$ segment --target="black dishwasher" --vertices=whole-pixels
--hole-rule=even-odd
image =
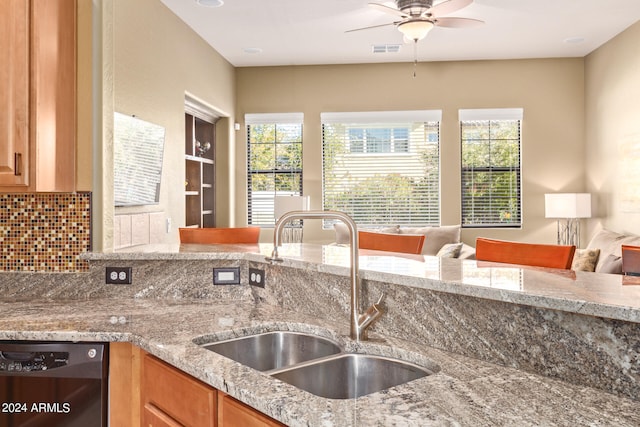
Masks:
[[[0,427],[107,427],[107,370],[108,343],[33,342],[20,341],[0,341]]]

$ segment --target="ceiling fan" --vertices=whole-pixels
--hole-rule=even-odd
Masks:
[[[454,28],[469,28],[479,26],[485,22],[476,19],[455,17],[441,17],[441,15],[445,15],[459,10],[471,4],[474,0],[446,0],[433,6],[433,0],[395,0],[397,8],[390,7],[383,4],[375,3],[369,3],[369,6],[378,10],[395,16],[402,19],[391,23],[366,27],[347,31],[350,32],[392,25],[395,25],[398,29],[403,34],[406,41],[417,41],[423,39],[434,26]]]

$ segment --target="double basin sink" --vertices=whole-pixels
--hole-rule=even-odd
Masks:
[[[202,347],[249,367],[266,373],[280,380],[318,396],[333,399],[346,399],[357,398],[433,374],[438,368],[429,369],[398,359],[374,355],[355,353],[345,353],[338,344],[329,339],[311,334],[288,331],[274,331],[216,342],[200,343]]]

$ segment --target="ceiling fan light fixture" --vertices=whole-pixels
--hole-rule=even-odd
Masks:
[[[398,30],[407,38],[414,41],[423,40],[429,32],[434,26],[434,23],[428,20],[424,19],[416,19],[405,22],[398,24]]]

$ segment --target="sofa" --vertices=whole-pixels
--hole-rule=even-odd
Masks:
[[[407,227],[395,226],[372,228],[363,228],[362,231],[375,232],[393,234],[424,235],[425,239],[422,251],[422,255],[427,255],[452,258],[467,259],[475,259],[475,248],[465,244],[460,241],[460,225],[444,226]],[[341,245],[348,245],[350,241],[349,238],[349,232],[347,226],[341,223],[336,223],[334,226],[336,237],[336,244]]]
[[[594,271],[598,273],[622,274],[622,256],[621,245],[640,246],[640,236],[629,234],[623,234],[611,231],[606,229],[602,229],[594,235],[585,249],[578,249],[574,258],[574,270],[579,269],[575,267],[579,262],[579,260],[585,253],[590,251],[592,257],[597,253],[593,269],[591,270],[585,268],[580,270],[587,271]]]

